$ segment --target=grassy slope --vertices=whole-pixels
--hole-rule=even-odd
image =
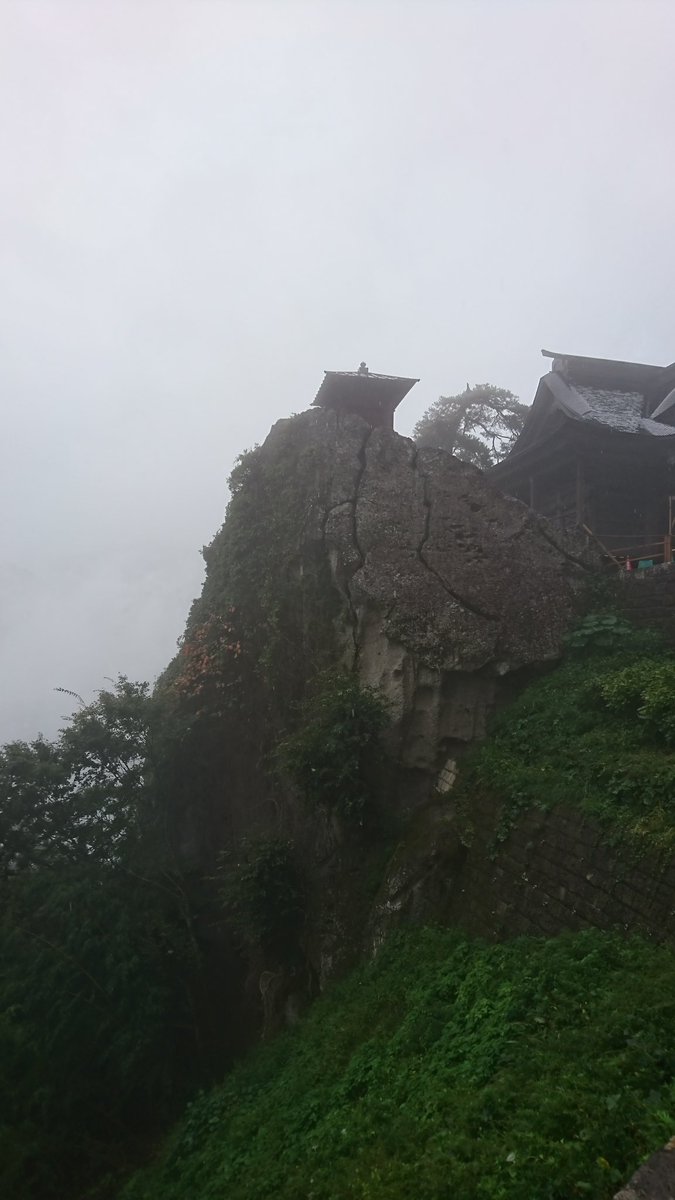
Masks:
[[[546,808],[558,804],[580,808],[605,828],[607,842],[624,842],[639,852],[652,850],[675,853],[675,657],[658,648],[646,651],[640,648],[641,635],[634,635],[611,651],[600,648],[572,656],[544,679],[526,689],[519,698],[500,715],[489,738],[466,762],[457,800],[469,818],[476,789],[488,792],[504,803],[502,825],[496,836],[503,836],[521,812],[535,806]]]
[[[302,1200],[445,1198],[452,1200],[568,1200],[575,1196],[610,1197],[639,1161],[675,1130],[675,955],[670,950],[591,931],[547,941],[527,939],[496,947],[472,943],[446,930],[412,931],[388,944],[376,964],[363,968],[319,1002],[297,1030],[258,1050],[218,1088],[196,1100],[168,1144],[163,1159],[130,1181],[123,1200]]]
[[[390,944],[376,965],[363,969],[317,1004],[299,1029],[255,1053],[219,1088],[197,1100],[167,1145],[163,1160],[129,1182],[123,1200],[343,1200],[428,1200],[567,1200],[575,1196],[610,1197],[639,1161],[675,1131],[675,955],[670,950],[595,932],[547,941],[521,940],[497,947],[468,942],[448,931],[414,931]],[[524,808],[559,803],[578,806],[605,825],[607,839],[671,853],[675,848],[675,659],[640,635],[613,629],[616,646],[603,645],[596,645],[587,645],[510,707],[466,769],[459,793],[468,808],[477,787],[505,801],[501,834]]]

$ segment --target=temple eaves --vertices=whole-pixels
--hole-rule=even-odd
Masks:
[[[392,429],[394,413],[400,403],[418,380],[417,378],[401,377],[370,372],[363,362],[357,371],[324,371],[324,378],[313,402],[313,406],[327,408],[342,413],[356,413],[372,425]]]

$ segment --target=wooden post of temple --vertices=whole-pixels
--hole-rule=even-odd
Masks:
[[[585,508],[585,500],[584,481],[583,464],[579,455],[576,460],[576,524],[580,527],[584,526]]]

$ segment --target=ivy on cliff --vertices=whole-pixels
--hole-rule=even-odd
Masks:
[[[304,692],[306,681],[333,661],[335,654],[334,621],[340,608],[340,597],[332,582],[330,567],[323,543],[319,517],[322,500],[322,464],[318,448],[305,440],[293,417],[271,447],[257,447],[240,456],[229,480],[231,496],[224,525],[204,552],[207,574],[202,597],[194,606],[188,626],[188,637],[206,619],[227,618],[232,607],[236,607],[241,644],[254,663],[274,707],[285,721]]]
[[[196,716],[222,717],[241,702],[243,675],[242,665],[243,649],[239,633],[236,609],[231,605],[225,616],[210,614],[199,624],[193,624],[191,630],[181,641],[178,664],[170,683],[170,690],[184,706],[193,708]]]

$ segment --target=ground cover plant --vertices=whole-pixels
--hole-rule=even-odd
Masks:
[[[375,963],[361,969],[317,1003],[298,1029],[259,1049],[217,1088],[195,1100],[158,1162],[130,1180],[122,1200],[347,1200],[566,1200],[578,1196],[608,1199],[639,1162],[672,1133],[675,1122],[675,956],[669,949],[594,931],[551,939],[522,939],[500,946],[472,942],[449,930],[412,930],[391,940]]]
[[[638,850],[675,851],[675,656],[665,651],[653,634],[636,631],[618,617],[609,614],[588,616],[570,637],[568,653],[561,666],[528,688],[495,722],[488,740],[466,761],[458,796],[461,809],[470,820],[471,799],[479,789],[504,802],[497,838],[505,837],[520,812],[534,806],[547,808],[559,804],[580,808],[603,825],[607,842],[624,842]]]

